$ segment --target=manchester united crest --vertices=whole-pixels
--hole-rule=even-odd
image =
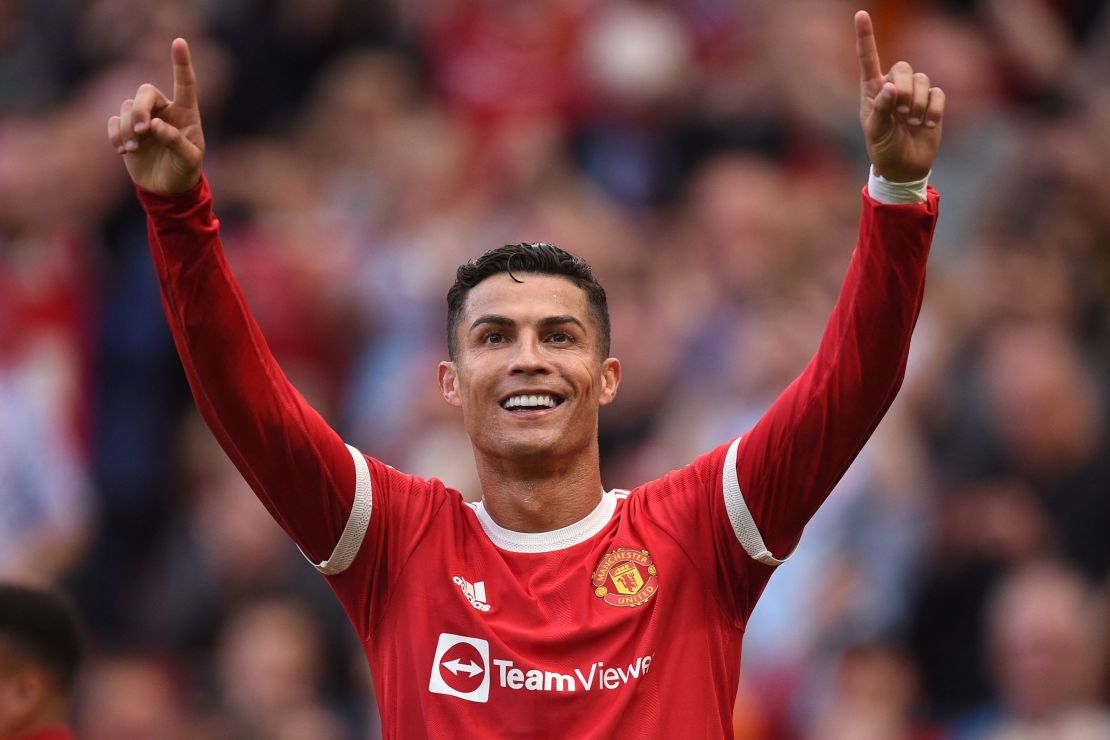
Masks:
[[[611,606],[634,607],[642,606],[654,596],[659,588],[657,571],[648,549],[636,550],[628,548],[618,548],[607,553],[600,561],[592,577],[595,595]]]

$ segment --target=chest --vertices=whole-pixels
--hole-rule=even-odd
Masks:
[[[394,601],[408,604],[421,603],[429,619],[440,624],[513,635],[528,634],[537,640],[562,638],[571,628],[584,640],[595,630],[602,634],[623,628],[640,629],[681,608],[685,601],[704,599],[700,581],[681,550],[668,537],[615,525],[589,541],[551,552],[519,553],[496,548],[480,531],[417,549],[395,586]]]
[[[568,737],[717,736],[726,724],[735,690],[740,634],[722,615],[704,563],[691,557],[692,545],[650,519],[620,507],[602,528],[573,545],[544,552],[517,552],[497,546],[466,512],[448,512],[398,569],[377,624],[364,645],[374,675],[383,718],[394,717],[407,728],[466,725],[468,736]]]
[[[676,648],[675,633],[688,634],[704,617],[704,594],[682,551],[668,538],[615,525],[588,541],[556,552],[518,553],[497,549],[480,531],[418,548],[398,580],[381,631],[395,637],[384,645],[386,661],[411,660],[432,666],[431,691],[463,698],[480,696],[487,691],[538,691],[549,693],[615,690],[644,680],[658,654]]]

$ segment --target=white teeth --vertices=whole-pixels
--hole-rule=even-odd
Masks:
[[[544,407],[551,408],[555,407],[557,403],[554,397],[549,395],[521,395],[513,396],[501,403],[503,408],[508,409],[520,407]]]

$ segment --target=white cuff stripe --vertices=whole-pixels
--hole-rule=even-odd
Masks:
[[[331,576],[341,573],[347,569],[356,557],[369,526],[372,508],[372,486],[370,472],[365,459],[359,450],[347,444],[355,466],[356,480],[354,498],[350,515],[342,533],[330,557],[326,560],[313,565],[322,574]]]
[[[725,459],[723,471],[723,492],[725,505],[734,533],[748,555],[759,562],[773,566],[782,564],[789,556],[781,560],[774,557],[766,547],[745,501],[738,482],[736,464],[738,446],[741,438],[737,438],[730,446]]]
[[[888,205],[901,204],[920,204],[927,202],[927,189],[931,172],[920,180],[909,182],[895,182],[888,180],[884,177],[876,175],[872,166],[869,173],[868,192],[874,199],[880,203]]]

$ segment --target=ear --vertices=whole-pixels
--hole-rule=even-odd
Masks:
[[[459,396],[457,367],[454,361],[441,361],[438,366],[438,377],[442,395],[449,405],[458,407],[462,405]]]
[[[616,358],[611,357],[604,360],[602,364],[601,383],[601,390],[599,398],[599,402],[602,406],[607,405],[615,399],[621,376],[621,368],[620,361]]]

